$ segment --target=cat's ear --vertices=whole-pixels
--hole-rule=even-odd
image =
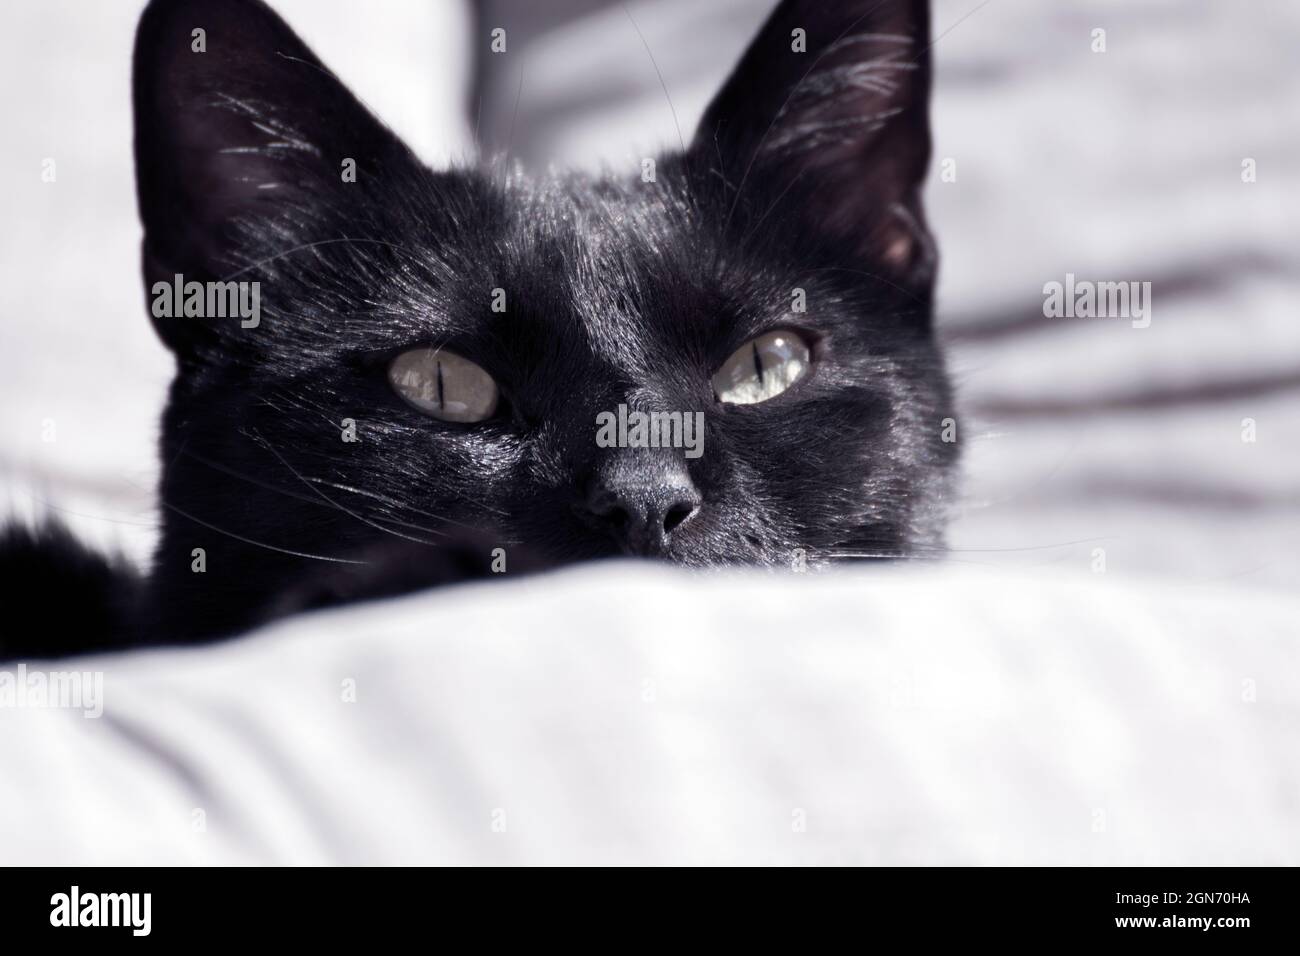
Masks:
[[[794,203],[830,242],[914,285],[928,286],[933,281],[934,249],[925,224],[920,196],[931,153],[928,108],[931,80],[928,0],[785,0],[774,11],[704,115],[691,150],[725,180],[729,198],[738,199],[752,217],[762,216],[775,204]]]
[[[139,207],[145,233],[144,268],[147,289],[178,274],[199,281],[222,280],[249,264],[240,253],[249,230],[282,238],[285,246],[327,237],[313,235],[312,209],[339,207],[419,164],[407,148],[352,95],[275,13],[259,0],[152,0],[138,25],[133,64],[134,132]],[[193,346],[192,337],[212,334],[199,323],[155,322],[165,342],[178,351]]]

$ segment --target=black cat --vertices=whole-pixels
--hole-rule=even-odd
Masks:
[[[82,551],[63,532],[9,530],[0,558],[7,603],[37,609],[29,622],[10,612],[2,649],[9,656],[218,637],[299,609],[489,574],[621,554],[651,555],[689,566],[822,564],[849,555],[891,557],[939,550],[956,444],[944,439],[950,391],[931,328],[935,254],[919,199],[930,155],[928,9],[920,0],[784,1],[770,18],[706,113],[690,147],[620,175],[527,179],[507,165],[431,172],[355,99],[271,10],[257,0],[153,0],[140,21],[134,60],[135,141],[145,280],[160,335],[178,365],[161,431],[163,536],[145,582]],[[159,304],[179,282],[257,283],[259,314],[195,315]],[[699,422],[698,449],[654,446],[621,426],[598,440],[601,420],[659,411],[664,445],[682,445],[674,427]]]

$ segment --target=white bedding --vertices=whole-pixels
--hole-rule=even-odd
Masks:
[[[1015,573],[981,568],[866,569],[835,576],[742,575],[696,578],[669,569],[619,564],[516,582],[496,582],[300,619],[221,647],[82,660],[59,667],[104,670],[103,717],[66,710],[15,709],[0,715],[0,857],[6,863],[790,863],[1300,863],[1300,750],[1294,745],[1300,698],[1299,602],[1238,585],[1207,589],[1076,572]]]

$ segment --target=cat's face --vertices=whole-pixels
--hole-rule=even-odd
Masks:
[[[619,174],[532,180],[506,168],[431,173],[369,116],[269,10],[252,0],[154,4],[143,18],[136,57],[137,148],[147,287],[183,280],[258,282],[257,325],[232,317],[154,318],[180,369],[163,427],[165,529],[157,575],[235,627],[321,564],[357,561],[396,541],[415,558],[473,528],[476,541],[564,562],[621,553],[659,555],[686,565],[811,563],[849,554],[898,555],[938,545],[952,444],[941,440],[950,396],[930,326],[934,257],[917,196],[929,156],[927,22],[923,3],[782,4],[711,107],[690,150]],[[647,447],[640,413],[671,413],[651,426],[669,447]],[[193,548],[205,548],[205,578],[192,573]],[[194,27],[206,29],[206,53],[193,52]],[[793,30],[805,30],[807,52],[792,50]]]

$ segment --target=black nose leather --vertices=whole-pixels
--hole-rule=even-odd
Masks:
[[[668,545],[672,535],[698,512],[702,499],[691,480],[684,463],[667,459],[650,459],[643,450],[629,449],[605,463],[597,472],[589,486],[584,509],[591,523],[612,536],[626,554],[653,555],[662,553]]]

